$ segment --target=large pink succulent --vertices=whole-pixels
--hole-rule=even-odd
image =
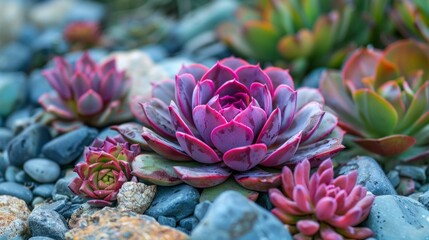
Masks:
[[[255,167],[278,167],[287,164],[296,164],[306,157],[315,164],[341,150],[342,133],[336,132],[337,118],[323,110],[323,99],[317,90],[306,88],[296,91],[288,71],[273,66],[263,70],[257,65],[251,65],[243,60],[235,58],[228,58],[220,61],[210,69],[200,64],[194,64],[181,69],[174,80],[168,80],[153,86],[153,98],[141,104],[142,108],[131,107],[135,114],[145,125],[142,135],[151,149],[167,159],[176,161],[173,168],[177,175],[167,179],[165,167],[152,167],[152,172],[142,172],[139,162],[133,170],[138,177],[161,184],[157,180],[162,177],[168,184],[179,179],[191,185],[204,188],[218,185],[224,181],[234,172],[234,178],[244,187],[255,190],[264,191],[273,186],[280,183],[278,175],[267,172]],[[200,164],[191,166],[184,163],[189,161]]]
[[[111,123],[120,122],[128,119],[132,116],[128,108],[128,103],[126,99],[129,89],[129,82],[124,73],[117,70],[115,60],[112,59],[98,66],[90,57],[88,53],[84,53],[73,68],[63,57],[57,57],[54,59],[56,67],[42,72],[57,93],[47,93],[41,96],[39,101],[46,111],[54,115],[59,119],[54,122],[54,127],[61,131],[66,131],[76,127],[76,123],[79,122],[93,126],[100,127]]]
[[[119,135],[113,138],[108,137],[103,141],[96,139],[93,144],[85,149],[85,162],[81,162],[76,165],[74,171],[79,175],[68,185],[73,193],[90,199],[88,203],[94,206],[106,206],[111,205],[115,201],[119,190],[124,183],[130,181],[137,181],[131,174],[130,164],[140,152],[140,147],[136,144],[130,144],[123,139],[122,136]]]
[[[293,239],[365,239],[373,235],[371,230],[367,228],[354,227],[367,218],[374,200],[374,195],[368,194],[364,186],[355,185],[357,180],[357,171],[353,171],[346,175],[342,175],[334,179],[334,172],[331,159],[326,159],[319,167],[317,171],[310,177],[310,164],[308,160],[305,160],[296,166],[294,173],[287,167],[283,167],[282,180],[282,187],[283,193],[278,189],[270,189],[269,193],[271,201],[275,207],[272,211],[281,221],[288,225],[290,231],[295,234]]]

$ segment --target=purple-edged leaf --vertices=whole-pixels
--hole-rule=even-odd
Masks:
[[[398,115],[394,107],[386,100],[376,93],[370,90],[366,89],[362,89],[354,92],[353,96],[358,109],[363,118],[367,126],[371,131],[379,136],[386,136],[391,134],[396,127],[398,122]]]
[[[178,162],[170,161],[156,154],[141,154],[136,157],[132,163],[132,175],[136,176],[141,180],[147,181],[157,185],[165,186],[169,186],[176,185],[182,183],[179,177],[174,170],[173,167],[178,166],[195,167],[199,165],[194,162]]]
[[[336,127],[338,123],[338,121],[337,117],[332,114],[326,111],[322,118],[320,123],[310,136],[310,137],[306,139],[303,143],[304,144],[308,144],[316,142],[321,140],[324,138],[328,137]]]
[[[55,70],[44,70],[43,72],[43,76],[47,79],[49,83],[57,92],[60,97],[66,100],[70,100],[72,97],[72,93],[69,85],[66,79],[65,79]]]
[[[183,132],[189,134],[193,136],[197,135],[198,136],[195,129],[191,130],[192,125],[188,122],[185,121],[180,114],[180,111],[175,103],[175,102],[172,101],[170,104],[169,109],[170,115],[170,119],[173,126],[176,131]]]
[[[236,116],[237,115],[241,112],[241,109],[238,108],[234,105],[230,105],[230,106],[222,108],[219,112],[228,122],[233,120]]]
[[[291,124],[295,115],[296,108],[297,102],[297,92],[293,90],[293,89],[286,85],[279,85],[281,86],[277,87],[274,93],[273,101],[273,105],[274,107],[278,107],[280,110],[282,122],[281,120],[281,126],[280,131],[283,131],[287,129]]]
[[[271,114],[268,118],[262,129],[259,134],[256,140],[256,143],[263,143],[268,146],[269,146],[274,143],[277,139],[281,126],[281,114],[279,108],[276,108]]]
[[[91,87],[90,80],[84,75],[79,72],[78,72],[73,75],[71,82],[71,88],[73,91],[73,92],[75,99],[78,99],[89,90],[91,89]]]
[[[214,87],[214,83],[210,80],[205,80],[198,82],[196,86],[193,91],[192,100],[192,108],[194,108],[199,105],[206,104],[214,95],[215,90]]]
[[[207,188],[205,188],[202,192],[200,196],[200,202],[207,201],[213,201],[221,194],[226,191],[230,190],[235,191],[241,194],[249,199],[250,200],[255,202],[258,197],[259,193],[258,192],[246,189],[239,185],[234,179],[230,178],[226,180],[226,181],[219,185],[213,187]]]
[[[76,64],[76,71],[83,73],[87,75],[93,73],[95,73],[97,68],[97,64],[93,61],[88,52],[84,52],[80,58],[78,60]]]
[[[302,132],[300,132],[295,135],[289,139],[274,151],[260,163],[260,165],[270,167],[278,166],[282,165],[292,158],[298,148],[299,144],[301,140]]]
[[[70,132],[79,128],[83,127],[84,125],[82,122],[74,121],[71,122],[67,121],[56,120],[52,122],[52,127],[60,133],[65,133]]]
[[[113,57],[113,58],[107,60],[102,63],[100,67],[100,71],[104,73],[106,73],[112,70],[116,70],[116,58]]]
[[[112,100],[116,94],[120,89],[120,87],[122,79],[117,79],[116,71],[115,70],[111,70],[111,71],[104,75],[102,79],[101,78],[100,88],[100,92],[104,101],[107,102]]]
[[[211,134],[211,140],[213,144],[220,152],[224,153],[232,149],[249,145],[253,142],[254,135],[251,129],[245,125],[234,121],[223,124],[214,128]]]
[[[238,68],[242,66],[250,64],[248,62],[242,59],[233,57],[227,57],[229,58],[225,58],[220,61],[221,64],[235,71]]]
[[[123,124],[109,127],[112,129],[120,133],[127,141],[132,143],[139,144],[141,148],[147,151],[150,151],[151,149],[145,140],[143,139],[142,134],[143,130],[143,126],[137,123],[125,123]]]
[[[77,105],[77,109],[79,114],[88,116],[89,115],[93,115],[99,113],[103,108],[103,101],[100,95],[93,91],[93,90],[89,90],[81,96],[78,101]]]
[[[247,126],[252,129],[254,135],[259,133],[266,122],[267,120],[267,115],[265,111],[259,107],[258,107],[253,104],[249,104],[247,108],[239,113],[239,114],[235,116],[234,121],[241,123]]]
[[[175,136],[175,130],[171,122],[169,110],[167,105],[160,100],[155,98],[152,98],[142,104],[143,111],[147,119],[150,124],[156,131],[164,136],[174,138]]]
[[[205,66],[201,64],[193,64],[186,66],[182,66],[178,73],[178,75],[184,74],[187,73],[191,74],[197,82],[201,80],[202,76],[208,71],[208,68]]]
[[[302,132],[302,136],[301,141],[302,142],[309,138],[313,132],[317,129],[325,113],[322,109],[322,107],[319,103],[315,102],[310,102],[301,108],[295,115],[295,117],[289,129],[280,136],[280,140],[290,139],[289,138],[295,135],[299,132]]]
[[[312,144],[299,147],[295,154],[287,163],[288,164],[294,165],[304,160],[304,159],[308,159],[312,166],[316,166],[322,161],[332,156],[346,147],[341,144],[341,140],[329,138],[330,139],[325,139],[318,142]]]
[[[221,98],[224,96],[234,96],[234,94],[238,93],[242,93],[248,95],[250,94],[249,90],[245,85],[238,81],[234,79],[232,80],[226,81],[223,85],[218,88],[214,95],[219,95],[220,99]]]
[[[294,89],[294,83],[292,78],[289,73],[289,70],[285,70],[281,68],[275,67],[269,67],[264,70],[264,71],[269,77],[270,78],[274,88],[275,89],[279,86],[283,84],[287,85],[293,89]]]
[[[215,186],[220,184],[224,182],[228,179],[232,172],[230,169],[223,167],[219,165],[212,165],[208,166],[188,167],[180,167],[178,166],[173,168],[176,173],[182,181],[194,187],[201,188],[206,188]]]
[[[129,107],[132,114],[135,118],[146,126],[150,126],[150,124],[144,113],[143,108],[141,104],[143,102],[146,100],[143,96],[137,95],[133,96],[132,95],[129,105]]]
[[[307,104],[311,102],[317,102],[324,106],[325,102],[325,101],[321,93],[318,89],[305,87],[304,87],[297,89],[297,104],[296,109],[298,110],[300,109]]]
[[[414,180],[410,178],[402,177],[398,186],[396,189],[398,194],[399,194],[403,196],[407,196],[415,192],[415,184]]]
[[[263,144],[254,144],[246,146],[235,148],[228,151],[223,155],[223,162],[229,167],[234,170],[239,171],[246,171],[253,168],[261,162],[264,158],[267,152],[267,147]]]
[[[238,81],[243,84],[248,88],[250,88],[253,83],[258,82],[264,85],[266,85],[268,89],[270,94],[274,94],[274,89],[271,80],[267,74],[261,69],[259,65],[244,65],[246,66],[239,67],[236,71],[236,73],[238,77]]]
[[[190,74],[184,74],[180,75],[176,75],[176,92],[175,99],[177,104],[183,115],[188,121],[192,121],[192,96],[196,83],[194,77]]]
[[[367,150],[382,156],[392,156],[400,154],[406,151],[416,143],[416,139],[413,137],[405,135],[392,135],[383,138],[375,139],[356,139],[355,142]]]
[[[99,208],[108,206],[112,206],[113,204],[113,202],[112,201],[108,201],[99,199],[92,199],[87,201],[88,205],[92,206],[93,207]]]
[[[44,93],[38,100],[38,101],[44,108],[47,112],[54,114],[64,119],[74,119],[74,114],[66,107],[62,101],[57,95],[53,95],[52,93]]]
[[[151,130],[146,128],[143,128],[142,136],[152,150],[165,157],[166,158],[173,160],[180,161],[190,161],[191,159],[181,148],[177,143],[173,142],[170,141],[162,137]]]
[[[180,145],[185,152],[193,159],[198,162],[203,163],[209,164],[216,163],[221,161],[221,159],[215,151],[209,146],[205,143],[199,139],[187,134],[181,132],[177,132],[176,137]]]
[[[199,105],[193,109],[193,118],[195,126],[198,131],[202,137],[202,138],[209,146],[213,146],[212,139],[211,141],[211,136],[213,129],[217,127],[226,123],[228,123],[227,122],[223,116],[218,112],[209,106],[207,105]]]
[[[251,96],[255,99],[261,108],[265,110],[268,116],[271,113],[272,109],[272,97],[266,85],[256,82],[251,84],[250,91]]]
[[[157,98],[159,99],[167,105],[170,104],[171,101],[175,99],[175,81],[171,80],[165,80],[157,83],[153,84],[152,89],[152,96],[153,98]]]
[[[201,80],[209,79],[213,81],[214,84],[216,89],[218,88],[226,82],[233,79],[238,79],[238,77],[233,70],[219,63],[217,63],[202,76]]]
[[[271,188],[277,188],[281,183],[281,173],[274,173],[268,172],[258,168],[256,168],[249,171],[234,174],[234,179],[242,186],[247,189],[254,190],[260,192],[267,192]]]

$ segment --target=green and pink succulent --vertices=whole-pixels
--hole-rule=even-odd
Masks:
[[[298,164],[293,172],[287,167],[283,167],[282,178],[282,191],[276,188],[270,189],[269,193],[270,199],[274,206],[272,213],[279,218],[282,222],[286,224],[294,239],[304,240],[305,239],[365,239],[370,237],[374,234],[369,228],[361,227],[355,227],[366,219],[370,212],[372,204],[375,196],[370,193],[362,186],[356,184],[358,174],[357,171],[353,171],[348,174],[334,178],[334,171],[332,161],[328,158],[319,167],[316,172],[310,174],[311,167],[309,161],[305,160]]]
[[[223,24],[218,29],[218,33],[221,39],[238,55],[264,62],[268,62],[280,66],[288,66],[294,76],[301,76],[308,71],[317,67],[339,67],[345,57],[355,46],[366,44],[371,39],[379,40],[380,36],[378,28],[382,22],[383,30],[389,28],[383,18],[388,0],[373,1],[367,0],[354,1],[312,0],[264,0],[259,2],[258,7],[240,7],[236,14],[236,21]]]
[[[231,176],[244,188],[259,191],[265,191],[280,184],[280,174],[274,169],[286,165],[294,165],[307,158],[314,166],[341,150],[342,133],[337,126],[337,117],[323,110],[324,99],[316,89],[304,88],[294,91],[294,84],[287,70],[275,67],[270,67],[263,70],[257,65],[252,65],[241,59],[227,58],[220,61],[211,68],[198,64],[182,67],[174,80],[169,80],[153,85],[152,98],[141,104],[141,108],[132,107],[135,116],[143,122],[145,126],[142,131],[143,140],[137,136],[135,125],[128,124],[116,127],[125,137],[148,147],[160,155],[144,154],[137,157],[133,164],[133,173],[141,179],[161,185],[172,185],[184,182],[197,188],[207,188],[221,184]]]
[[[119,190],[123,184],[129,181],[138,181],[135,177],[131,175],[131,164],[134,159],[140,152],[140,147],[136,144],[130,144],[124,140],[122,136],[119,135],[113,138],[109,137],[104,140],[96,139],[92,145],[86,148],[84,153],[85,161],[77,164],[74,170],[78,175],[69,185],[70,190],[75,194],[89,199],[88,204],[95,206],[111,206],[115,201]]]
[[[389,158],[389,161],[400,160],[411,162],[415,160],[421,160],[428,156],[429,111],[429,46],[410,40],[403,40],[393,44],[383,51],[367,48],[360,49],[353,53],[345,63],[341,72],[331,71],[325,72],[320,83],[320,89],[326,100],[326,104],[339,118],[339,125],[351,136],[356,143],[368,152],[377,154],[382,157]]]
[[[84,53],[81,58],[77,61],[76,66],[71,66],[63,57],[55,57],[55,67],[44,71],[43,73],[55,92],[50,92],[43,95],[39,98],[39,102],[47,112],[55,116],[56,120],[54,120],[53,125],[57,130],[64,132],[77,127],[82,124],[98,127],[102,127],[109,124],[121,122],[130,119],[132,115],[128,107],[127,95],[129,91],[129,81],[126,76],[124,71],[117,71],[115,60],[112,59],[100,65],[94,62],[90,57],[88,53]]]

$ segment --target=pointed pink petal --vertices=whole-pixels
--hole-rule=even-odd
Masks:
[[[289,73],[289,70],[285,70],[281,68],[275,67],[269,67],[264,70],[265,72],[270,78],[272,82],[274,89],[275,89],[278,87],[283,84],[287,85],[293,89],[294,89],[294,83],[292,78]]]
[[[258,137],[256,141],[258,143],[263,143],[269,146],[274,143],[277,139],[281,125],[281,116],[279,108],[276,108],[271,114],[260,132]]]
[[[288,129],[294,119],[297,101],[297,92],[293,90],[293,89],[286,85],[281,85],[275,90],[273,100],[273,106],[279,108],[281,113],[282,118],[281,127],[281,131]]]
[[[274,89],[271,80],[267,74],[261,69],[259,65],[245,65],[240,67],[235,71],[238,77],[238,80],[248,88],[250,88],[253,83],[257,82],[267,86],[270,94],[274,94]]]
[[[254,135],[251,129],[245,125],[234,121],[229,122],[216,127],[211,133],[211,139],[214,146],[220,151],[224,153],[232,149],[249,145],[253,142]],[[266,150],[266,145],[265,148]]]
[[[256,82],[250,86],[250,94],[257,102],[262,109],[264,109],[268,116],[272,111],[272,95],[271,95],[267,86],[263,84]]]
[[[318,220],[322,221],[326,221],[331,220],[334,216],[335,212],[337,208],[337,203],[336,205],[335,199],[328,197],[324,197],[318,201],[316,206],[315,209],[315,214]]]
[[[307,236],[312,236],[316,234],[319,230],[320,226],[319,223],[313,220],[299,220],[296,225],[296,226],[300,232]]]
[[[247,108],[239,113],[239,114],[235,116],[234,121],[241,123],[247,126],[252,129],[253,133],[259,133],[267,120],[267,115],[265,111],[260,108],[255,106],[251,104],[249,104]]]
[[[180,75],[176,75],[175,89],[176,89],[175,99],[178,106],[180,110],[183,115],[188,121],[192,121],[192,96],[196,83],[194,77],[190,74],[184,74]]]
[[[179,143],[182,148],[190,157],[196,161],[203,163],[210,164],[218,162],[222,161],[221,160],[217,153],[209,146],[202,141],[188,134],[180,132],[176,132],[176,137]]]
[[[271,167],[283,165],[285,163],[293,157],[298,148],[301,137],[301,132],[299,132],[299,133],[292,137],[279,147],[260,163],[263,166]]]
[[[278,187],[281,183],[281,175],[278,173],[273,173],[267,172],[258,168],[253,169],[245,172],[239,173],[234,174],[235,180],[242,186],[247,189],[253,190],[261,192],[265,192],[272,188]]]
[[[75,118],[73,113],[67,108],[59,97],[50,93],[44,93],[38,100],[38,101],[43,107],[46,111],[54,114],[59,116],[60,118],[67,119],[73,119]]]
[[[201,80],[209,79],[213,81],[214,84],[216,89],[223,85],[225,82],[234,79],[238,79],[238,77],[234,71],[227,67],[219,63],[217,63],[202,76]]]
[[[91,87],[90,80],[84,75],[79,72],[76,72],[72,78],[71,83],[71,87],[73,91],[74,95],[75,98],[78,99],[89,90],[91,89]]]
[[[146,117],[148,121],[154,130],[166,137],[175,138],[175,131],[171,122],[169,110],[167,105],[160,100],[155,98],[152,98],[142,104],[143,110]]]
[[[246,146],[234,148],[226,152],[223,156],[223,160],[226,165],[231,168],[238,171],[246,171],[258,165],[260,161],[264,158],[267,151],[267,147],[263,144],[254,144]]]
[[[228,179],[232,172],[230,169],[222,167],[218,165],[209,165],[211,166],[191,167],[180,167],[178,166],[174,167],[174,170],[181,180],[186,183],[194,187],[201,188],[206,188],[215,186],[220,184]]]
[[[186,66],[182,66],[178,73],[178,75],[185,74],[187,73],[192,75],[194,77],[195,81],[200,82],[198,81],[202,80],[202,76],[208,71],[208,68],[205,66],[201,64],[193,64]]]
[[[201,135],[202,139],[210,146],[213,146],[212,139],[211,141],[211,136],[213,129],[217,127],[226,123],[228,123],[227,122],[221,114],[209,106],[207,105],[202,105],[195,107],[193,110],[193,117],[195,126],[198,131]]]
[[[77,109],[80,114],[88,116],[89,115],[93,115],[99,113],[103,108],[103,101],[100,95],[90,89],[79,98],[77,106],[79,108]]]
[[[180,146],[175,143],[161,137],[154,132],[149,129],[145,128],[143,128],[142,136],[153,151],[154,151],[168,159],[172,160],[181,161],[188,161],[192,159],[184,152],[183,151]]]
[[[215,90],[214,85],[214,83],[210,80],[205,80],[198,82],[196,86],[193,91],[192,100],[192,108],[194,108],[199,105],[206,104],[214,95]]]

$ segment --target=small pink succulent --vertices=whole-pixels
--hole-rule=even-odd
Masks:
[[[63,57],[55,57],[55,68],[43,71],[43,74],[56,92],[54,93],[46,93],[39,98],[40,104],[44,107],[46,111],[54,115],[56,119],[53,124],[56,129],[62,132],[66,132],[75,128],[81,123],[97,127],[102,127],[111,123],[121,122],[131,118],[131,114],[128,108],[127,97],[129,89],[129,81],[126,77],[125,72],[117,70],[115,59],[110,60],[100,65],[99,65],[92,60],[88,53],[84,53],[73,68]]]
[[[80,175],[74,179],[69,185],[70,190],[77,195],[90,199],[87,203],[94,206],[111,206],[115,200],[119,190],[124,183],[130,181],[137,181],[131,174],[130,164],[140,152],[140,147],[136,144],[130,144],[123,139],[122,136],[119,135],[113,138],[108,137],[103,141],[96,139],[93,144],[85,149],[85,162],[78,163],[75,167],[74,171]]]
[[[369,228],[359,227],[354,227],[367,218],[374,200],[374,195],[368,194],[366,188],[356,184],[357,178],[357,171],[353,171],[348,174],[334,178],[334,173],[332,161],[328,158],[319,167],[317,171],[310,177],[310,164],[307,159],[297,165],[293,173],[288,167],[283,167],[282,178],[282,187],[283,193],[277,189],[270,189],[269,193],[271,201],[275,207],[271,212],[289,227],[290,232],[294,234],[294,239],[363,239],[372,236],[373,232]]]

